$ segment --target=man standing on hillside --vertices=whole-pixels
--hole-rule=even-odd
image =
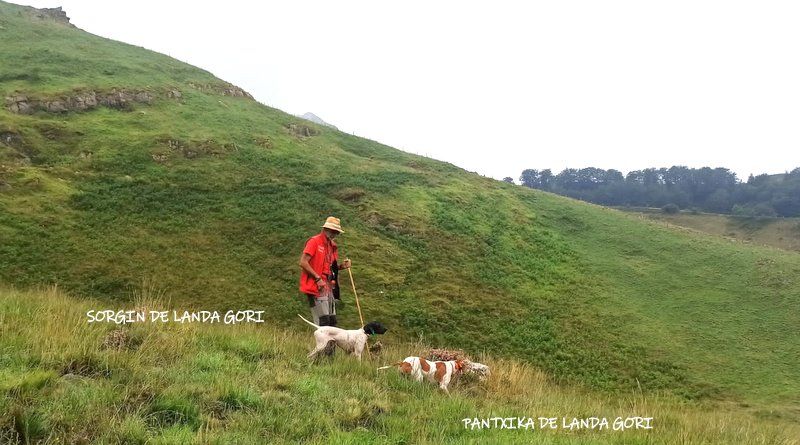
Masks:
[[[343,265],[339,267],[337,246],[333,240],[342,232],[339,218],[328,217],[320,233],[312,237],[307,241],[299,262],[301,270],[300,283],[300,292],[305,295],[311,308],[314,323],[320,326],[336,326],[337,322],[336,318],[335,301],[338,297],[338,269],[348,269],[351,265],[350,259],[346,259]]]

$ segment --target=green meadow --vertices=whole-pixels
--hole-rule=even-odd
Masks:
[[[87,323],[85,314],[100,302],[88,299],[76,300],[53,287],[26,291],[0,288],[0,347],[4,351],[0,379],[0,443],[249,444],[309,443],[314,444],[412,443],[655,444],[712,443],[795,444],[800,431],[797,424],[766,415],[754,416],[734,405],[708,401],[690,401],[664,393],[633,391],[614,394],[556,384],[551,377],[529,364],[488,355],[475,357],[492,364],[493,376],[484,383],[465,377],[451,385],[451,396],[446,396],[433,386],[416,384],[392,370],[377,371],[389,358],[424,353],[430,345],[383,340],[386,346],[380,356],[369,355],[360,363],[340,353],[311,366],[305,356],[310,346],[309,330],[285,330],[265,324],[220,325],[164,323],[134,323],[120,326],[104,323]],[[145,289],[136,293],[128,309],[169,310],[160,293]],[[473,419],[534,418],[533,427],[512,429],[471,427]],[[616,420],[637,416],[651,418],[650,429],[614,429]],[[575,418],[607,418],[605,428],[568,428]],[[541,428],[539,417],[555,418],[555,429]]]
[[[667,224],[688,228],[702,232],[759,245],[773,246],[778,248],[800,252],[800,218],[772,217],[760,217],[738,216],[685,211],[675,214],[668,214],[659,209],[649,209],[633,208],[629,209],[619,208],[622,210],[640,213],[650,219]]]
[[[743,243],[483,177],[449,165],[311,123],[225,91],[231,87],[208,72],[145,49],[98,37],[36,14],[33,9],[0,2],[0,90],[7,103],[0,111],[0,295],[0,433],[22,443],[206,443],[323,442],[354,443],[484,442],[643,443],[792,443],[800,417],[800,253]],[[388,325],[383,356],[360,365],[343,357],[312,367],[304,357],[311,345],[310,329],[295,316],[309,311],[297,290],[299,252],[328,215],[340,216],[345,233],[337,239],[341,255],[349,257],[365,317]],[[132,307],[143,294],[159,296],[154,303],[185,310],[264,309],[267,323],[258,327],[204,326],[131,326],[137,346],[119,351],[101,347],[112,325],[86,323],[85,310]],[[450,397],[374,369],[427,347],[459,348],[491,365],[496,374],[487,383],[458,386]],[[657,420],[654,431],[521,433],[507,430],[469,431],[459,423],[463,417],[641,415],[646,411]],[[64,102],[93,92],[98,96],[147,93],[149,100],[63,111],[12,112],[10,98],[25,96],[30,103]],[[359,320],[349,282],[345,280],[339,326],[358,327]]]

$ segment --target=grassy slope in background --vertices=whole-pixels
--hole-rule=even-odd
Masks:
[[[0,110],[0,196],[0,280],[22,286],[53,282],[79,295],[101,298],[108,306],[127,300],[144,280],[163,288],[180,308],[257,308],[266,310],[271,324],[298,329],[294,314],[308,310],[297,294],[297,258],[304,242],[330,213],[341,217],[347,233],[341,239],[341,252],[351,257],[367,317],[385,322],[397,339],[411,339],[529,361],[558,379],[607,390],[666,390],[690,399],[709,397],[739,402],[752,412],[797,420],[800,388],[798,315],[800,256],[775,249],[745,246],[640,220],[634,216],[484,178],[455,167],[311,124],[246,98],[218,95],[222,82],[206,72],[145,49],[103,39],[53,21],[36,18],[28,9],[0,2],[0,94],[18,92],[41,100],[85,91],[148,90],[155,98],[150,105],[136,104],[126,112],[105,107],[83,112],[18,114]],[[351,306],[342,310],[342,326],[358,324],[351,295],[346,294]],[[170,90],[181,91],[180,99],[166,97]]]
[[[637,208],[618,208],[625,211],[640,213],[651,219],[716,235],[745,241],[756,244],[776,247],[787,250],[800,252],[800,218],[766,217],[749,217],[702,213],[683,211],[677,214],[669,214],[655,208]]]

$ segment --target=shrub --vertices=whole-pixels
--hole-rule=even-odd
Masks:
[[[732,207],[732,214],[739,216],[758,217],[773,217],[777,216],[776,211],[769,204],[763,203],[759,203],[754,205],[741,205],[737,204]]]
[[[677,214],[679,211],[679,207],[675,204],[670,203],[662,207],[662,212],[668,214]]]

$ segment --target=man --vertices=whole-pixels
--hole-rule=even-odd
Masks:
[[[351,264],[350,259],[345,259],[343,265],[338,265],[338,252],[334,239],[343,232],[338,218],[328,217],[320,233],[312,237],[307,241],[299,262],[301,270],[300,285],[300,292],[305,295],[311,308],[314,323],[320,326],[337,326],[335,306],[335,301],[338,297],[338,270],[350,268]]]

